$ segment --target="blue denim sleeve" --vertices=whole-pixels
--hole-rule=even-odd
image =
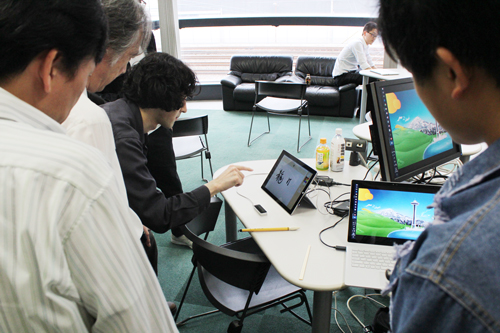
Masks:
[[[391,296],[391,329],[393,333],[397,333],[402,332],[407,333],[418,332],[435,333],[450,332],[483,332],[488,331],[484,325],[465,308],[461,305],[460,300],[454,299],[438,286],[429,280],[405,272],[399,276],[397,285]]]

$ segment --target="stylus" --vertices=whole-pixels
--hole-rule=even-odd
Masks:
[[[303,280],[305,273],[305,272],[307,265],[308,260],[311,248],[311,245],[309,245],[307,250],[306,252],[306,256],[305,256],[301,272],[299,278],[299,280]]]
[[[243,232],[255,232],[274,231],[294,231],[299,229],[299,227],[277,227],[275,228],[257,228],[245,229],[241,229],[238,231]]]

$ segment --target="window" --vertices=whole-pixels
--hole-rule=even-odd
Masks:
[[[253,1],[241,0],[177,0],[178,14],[181,26],[192,26],[180,29],[181,58],[196,72],[201,83],[218,83],[228,73],[230,57],[235,54],[276,55],[293,55],[295,59],[301,55],[324,56],[337,56],[349,39],[362,33],[362,23],[356,26],[356,18],[366,18],[378,16],[377,9],[377,0],[257,0]],[[370,52],[377,66],[382,68],[384,48],[379,38],[370,48]],[[334,18],[341,18],[351,26],[315,25],[323,18],[330,20]],[[148,5],[152,20],[158,20],[158,9],[157,0],[148,0]],[[279,26],[273,26],[275,18],[287,18]],[[155,32],[157,44],[161,50],[159,33]],[[308,18],[307,25],[295,25],[303,22],[302,18]],[[234,26],[211,26],[230,24],[235,21]],[[258,21],[263,18],[268,18],[266,22]]]

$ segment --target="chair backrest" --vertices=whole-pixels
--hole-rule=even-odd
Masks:
[[[193,243],[192,247],[193,251],[193,259],[197,266],[207,271],[214,276],[222,281],[238,288],[257,293],[259,292],[271,265],[267,258],[262,253],[255,242],[251,238],[247,238],[221,246],[217,246],[206,241],[197,236],[190,230],[188,225],[181,226],[182,231]]]
[[[295,75],[302,78],[305,78],[307,74],[311,74],[311,85],[333,85],[333,80],[332,73],[337,57],[321,57],[303,56],[299,56],[297,60],[295,71]]]
[[[199,236],[203,234],[207,234],[214,230],[219,214],[220,210],[222,206],[222,200],[216,196],[212,197],[209,205],[206,210],[205,210],[188,223],[187,226],[189,228],[190,234],[195,234],[193,235]],[[185,236],[188,237],[188,235]]]
[[[203,115],[190,118],[180,118],[174,123],[173,130],[173,137],[177,137],[199,135],[208,134],[208,115]]]
[[[230,64],[230,70],[229,74],[237,76],[241,78],[244,83],[252,83],[258,80],[266,80],[273,81],[285,75],[292,75],[293,71],[293,56],[262,56],[254,55],[256,56],[244,55],[235,55],[231,57]]]
[[[307,86],[305,83],[285,82],[256,81],[256,97],[257,99],[262,96],[268,96],[281,98],[298,99],[302,100],[304,96]]]

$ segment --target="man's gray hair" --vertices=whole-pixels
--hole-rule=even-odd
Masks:
[[[151,23],[141,4],[136,0],[102,0],[104,10],[108,19],[109,37],[107,49],[113,52],[112,56],[113,58],[112,62],[117,61],[120,56],[140,39],[140,43],[141,49],[145,51],[151,37]]]

